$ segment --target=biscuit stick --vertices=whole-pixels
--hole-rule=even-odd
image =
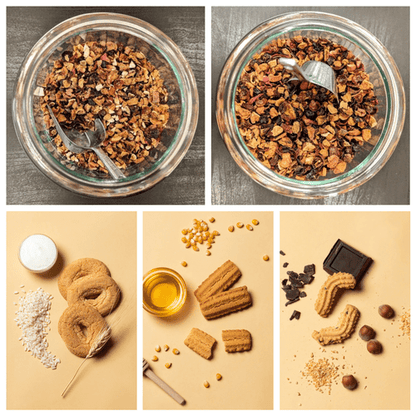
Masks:
[[[239,269],[232,261],[228,260],[221,266],[217,269],[205,280],[201,284],[195,291],[194,293],[197,299],[200,303],[207,299],[211,296],[224,291],[231,287],[241,276],[241,272]]]

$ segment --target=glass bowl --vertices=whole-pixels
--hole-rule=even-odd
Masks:
[[[216,105],[216,117],[220,133],[230,153],[241,169],[262,186],[286,196],[309,199],[323,198],[347,192],[364,183],[376,174],[385,164],[393,152],[400,138],[405,118],[405,94],[402,80],[395,62],[384,46],[367,30],[354,22],[339,16],[317,12],[299,12],[282,14],[264,22],[255,28],[242,39],[229,56],[223,68],[217,88]],[[280,175],[265,166],[252,155],[238,131],[234,103],[237,84],[244,68],[254,54],[259,52],[275,38],[290,38],[299,35],[314,39],[322,37],[344,46],[353,52],[355,56],[361,59],[374,87],[375,94],[379,101],[378,111],[376,115],[377,125],[372,131],[372,144],[365,143],[356,154],[344,173],[337,175],[329,175],[321,180],[297,180]]]
[[[144,275],[143,280],[143,308],[150,314],[160,317],[167,317],[175,314],[181,309],[185,302],[187,295],[187,290],[185,282],[179,273],[169,268],[160,267],[151,270]]]
[[[196,128],[198,117],[198,95],[196,83],[192,70],[184,56],[175,43],[157,28],[139,19],[124,15],[111,13],[91,13],[77,16],[67,20],[54,27],[39,40],[26,57],[21,67],[15,88],[12,111],[15,129],[19,140],[29,157],[44,174],[64,188],[86,195],[100,197],[128,196],[145,190],[154,186],[173,171],[185,155],[192,141]],[[72,45],[96,40],[108,40],[136,46],[159,71],[169,94],[168,104],[170,109],[169,120],[162,134],[160,143],[156,149],[152,149],[142,163],[129,167],[123,171],[126,177],[118,180],[113,179],[107,174],[99,173],[80,168],[62,156],[57,150],[43,121],[43,113],[40,107],[40,97],[43,83],[55,60],[59,59],[64,51],[72,49]]]

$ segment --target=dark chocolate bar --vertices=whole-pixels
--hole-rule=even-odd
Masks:
[[[358,284],[374,260],[360,252],[339,239],[337,241],[324,261],[323,266],[324,270],[331,275],[340,272],[353,274]]]

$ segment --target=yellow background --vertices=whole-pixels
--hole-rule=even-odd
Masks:
[[[185,279],[188,290],[188,298],[182,310],[172,318],[157,318],[144,311],[143,352],[153,371],[188,401],[183,409],[273,409],[273,213],[232,212],[222,213],[197,212],[158,212],[154,213],[144,212],[144,244],[144,273],[156,267],[167,267],[176,270]],[[250,308],[215,320],[207,321],[202,315],[193,292],[206,278],[227,260],[233,261],[242,271],[242,276],[233,287],[246,285],[252,296],[253,304]],[[196,252],[191,249],[186,249],[181,241],[181,230],[192,226],[193,218],[206,220],[211,232],[217,230],[220,234],[211,248],[212,256],[205,256],[206,249]],[[143,378],[143,409],[182,409],[179,405],[148,378]],[[211,360],[204,359],[183,344],[192,327],[198,327],[218,340]],[[232,354],[225,352],[221,334],[224,329],[246,329],[251,332],[253,342],[252,351]],[[228,226],[239,222],[250,223],[254,217],[261,222],[251,231],[236,228],[232,234],[227,230]],[[154,349],[156,345],[166,345],[170,345],[170,351],[157,354]],[[180,356],[172,355],[172,348],[180,349]],[[216,373],[221,373],[223,378],[220,382],[215,379]],[[206,379],[212,386],[207,389],[202,385]],[[158,355],[159,362],[151,362],[152,355]],[[264,254],[270,255],[270,261],[266,262],[262,259]],[[168,369],[163,365],[171,361],[172,367]],[[211,224],[208,219],[212,216],[217,220]],[[188,262],[187,268],[181,265],[182,260]]]
[[[136,213],[117,212],[8,212],[7,217],[7,409],[137,409],[137,367],[136,316],[137,294],[137,236]],[[57,282],[62,267],[81,257],[96,258],[104,262],[109,268],[122,293],[120,305],[106,319],[112,328],[112,336],[103,352],[85,362],[65,397],[61,398],[61,393],[74,374],[82,360],[69,352],[57,331],[59,317],[68,305],[59,292]],[[23,295],[22,291],[35,290],[41,286],[44,291],[54,296],[50,313],[51,319],[51,330],[47,337],[49,344],[48,350],[57,356],[61,361],[56,370],[47,369],[35,358],[26,352],[18,339],[22,332],[13,321],[19,297]],[[18,249],[22,241],[28,236],[37,233],[45,234],[54,240],[59,252],[58,262],[51,271],[39,275],[29,272],[18,261]],[[21,294],[15,295],[16,290]]]
[[[378,315],[378,305],[390,304],[398,315],[410,309],[410,214],[406,212],[317,212],[313,213],[299,212],[285,212],[280,214],[281,248],[287,255],[280,258],[281,270],[280,282],[287,277],[286,271],[302,272],[305,264],[316,263],[316,273],[314,282],[304,288],[308,296],[285,308],[286,298],[280,289],[280,346],[281,350],[280,389],[281,409],[410,409],[410,341],[399,328],[399,319],[387,320]],[[318,292],[328,275],[323,269],[323,261],[338,238],[370,257],[375,261],[356,289],[345,291],[328,318],[321,318],[313,308]],[[356,330],[352,336],[342,344],[325,347],[325,352],[311,336],[312,332],[328,326],[335,326],[347,303],[357,307],[361,314]],[[319,392],[300,375],[313,352],[316,360],[326,358],[340,367],[338,384],[333,383],[331,394]],[[365,324],[371,326],[376,332],[376,338],[383,344],[383,352],[379,355],[371,355],[366,348],[366,342],[359,338],[358,329]],[[353,374],[360,383],[355,391],[346,390],[341,383],[342,375]],[[294,309],[301,312],[300,320],[289,320]],[[286,269],[282,267],[284,262],[290,263]]]

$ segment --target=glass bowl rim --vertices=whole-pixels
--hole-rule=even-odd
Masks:
[[[196,130],[199,110],[199,100],[196,82],[193,72],[187,60],[177,45],[159,29],[149,23],[135,17],[118,13],[97,12],[78,15],[69,18],[59,23],[43,35],[35,44],[26,56],[20,68],[15,85],[12,107],[12,114],[15,130],[20,143],[29,157],[40,171],[59,185],[69,190],[86,195],[100,197],[113,197],[126,196],[141,192],[155,185],[170,174],[177,166],[184,157],[192,142]],[[181,119],[174,139],[165,153],[150,171],[133,175],[119,181],[111,180],[93,181],[80,178],[76,176],[51,155],[47,156],[38,149],[34,142],[40,140],[31,134],[34,129],[30,125],[30,116],[26,105],[29,99],[27,97],[34,75],[30,75],[32,68],[39,69],[41,61],[36,56],[37,51],[43,51],[49,47],[48,53],[53,51],[52,45],[63,42],[72,36],[92,30],[102,30],[108,28],[130,34],[141,39],[157,50],[170,65],[174,73],[181,92]]]
[[[219,130],[228,149],[239,167],[261,185],[273,191],[292,197],[310,199],[336,195],[351,190],[367,181],[377,173],[385,164],[393,152],[400,138],[404,124],[406,108],[404,88],[400,73],[393,59],[388,51],[374,35],[359,24],[348,19],[331,13],[311,11],[282,13],[262,22],[246,34],[235,47],[229,55],[222,69],[217,87],[216,100],[216,117]],[[336,177],[321,181],[303,181],[285,177],[274,172],[265,166],[253,156],[246,146],[241,145],[241,136],[238,131],[233,111],[235,90],[244,64],[259,48],[272,38],[296,30],[308,29],[324,31],[336,24],[343,24],[342,28],[332,31],[356,44],[356,38],[362,37],[364,41],[372,47],[370,56],[383,78],[384,87],[388,87],[392,96],[389,101],[390,118],[396,120],[395,130],[388,122],[387,114],[383,127],[384,138],[378,142],[367,157],[356,167],[343,174]],[[382,69],[378,60],[372,58],[374,54],[384,64]],[[344,35],[347,28],[351,31],[350,36]],[[386,74],[381,70],[386,68]],[[357,45],[362,49],[361,44]]]
[[[174,278],[178,283],[181,289],[181,297],[179,301],[175,307],[177,310],[172,314],[168,313],[170,312],[160,313],[155,311],[142,300],[143,307],[146,311],[152,315],[160,317],[165,317],[169,316],[174,315],[179,312],[179,311],[183,306],[187,298],[188,292],[187,287],[185,281],[181,275],[173,269],[166,267],[157,267],[150,270],[143,275],[142,286],[148,279],[152,277],[155,273],[163,271],[170,275],[174,277]]]

